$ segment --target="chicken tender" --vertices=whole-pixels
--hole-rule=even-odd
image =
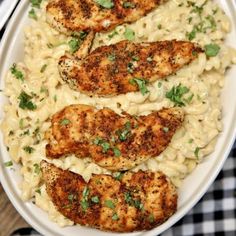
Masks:
[[[46,190],[57,210],[66,217],[77,224],[89,226],[107,231],[122,232],[130,232],[138,230],[147,230],[155,227],[161,224],[174,214],[177,208],[177,196],[176,189],[162,172],[139,171],[136,173],[128,172],[115,178],[109,175],[102,174],[98,175],[93,174],[88,183],[79,175],[69,171],[58,168],[52,164],[42,161],[41,168],[44,180],[46,184]]]
[[[51,0],[48,4],[46,9],[47,13],[47,20],[49,24],[50,24],[59,31],[66,34],[83,31],[87,32],[92,31],[97,32],[110,30],[114,28],[118,25],[124,23],[128,23],[133,22],[137,20],[151,11],[161,4],[167,0],[131,0],[127,1],[119,0],[109,0],[105,1],[95,0]]]
[[[108,96],[112,96],[140,90],[144,94],[148,92],[147,90],[143,91],[142,88],[148,84],[157,80],[165,78],[174,73],[197,58],[202,49],[192,42],[171,40],[173,41],[164,41],[148,43],[135,43],[127,41],[122,41],[113,45],[106,46],[102,46],[96,49],[82,59],[78,60],[70,55],[65,55],[60,58],[59,63],[59,71],[62,78],[74,89],[89,95]]]
[[[80,158],[91,157],[92,161],[101,166],[110,170],[127,170],[136,166],[152,157],[158,156],[168,145],[177,129],[181,126],[184,118],[183,110],[176,108],[163,109],[160,111],[156,111],[146,116],[132,116],[127,113],[120,115],[107,108],[98,110],[91,106],[83,105],[70,105],[53,115],[51,122],[51,126],[44,137],[49,141],[46,147],[46,156],[49,158],[58,158],[65,155],[71,154],[75,154]]]

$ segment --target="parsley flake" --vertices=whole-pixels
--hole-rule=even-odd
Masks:
[[[117,214],[118,213],[114,213],[112,217],[112,220],[117,221],[115,220],[119,220],[119,218]]]
[[[170,99],[173,103],[174,101],[175,106],[185,106],[185,104],[182,99],[183,95],[184,95],[190,91],[189,88],[186,87],[181,85],[180,83],[178,86],[173,86],[171,90],[166,93],[166,98]]]
[[[40,8],[40,7],[42,0],[30,0],[32,7],[39,8]]]
[[[93,196],[91,199],[92,202],[95,203],[99,203],[100,201],[99,197],[97,196]]]
[[[141,78],[134,78],[129,81],[130,83],[130,84],[134,85],[137,84],[139,89],[142,94],[143,95],[147,94],[149,91],[146,86],[148,82],[148,81],[145,80]]]
[[[106,207],[113,209],[115,208],[115,204],[111,201],[113,200],[105,200],[105,202],[104,203]]]
[[[108,9],[110,9],[114,7],[114,4],[112,0],[96,0],[94,1],[102,7]]]
[[[70,124],[71,122],[71,121],[65,118],[61,120],[60,121],[60,125],[64,126]]]
[[[135,8],[135,4],[131,2],[124,2],[123,5],[124,8],[129,8],[134,9]]]
[[[15,78],[19,80],[24,81],[24,76],[22,72],[16,68],[16,64],[14,63],[10,69],[11,73],[15,76]]]
[[[34,9],[32,8],[28,13],[29,18],[36,20],[38,19],[36,13]]]
[[[6,161],[8,162],[4,162],[4,166],[7,167],[9,167],[13,165],[13,162],[11,161]]]
[[[214,57],[217,56],[220,50],[220,47],[216,44],[207,44],[209,45],[205,45],[205,52],[206,56],[210,57]]]
[[[198,147],[197,146],[194,152],[195,157],[198,158],[199,158],[199,154],[200,148]]]
[[[34,152],[35,150],[33,147],[29,146],[24,146],[23,149],[24,151],[30,154]]]
[[[40,168],[39,164],[36,163],[32,166],[34,166],[34,172],[35,174],[39,174],[40,172]]]
[[[74,53],[79,49],[81,42],[78,38],[72,38],[68,43],[68,44],[70,48],[71,53]]]
[[[126,28],[124,34],[124,36],[127,40],[132,41],[135,39],[135,32],[131,29],[127,27]]]
[[[114,147],[113,150],[115,156],[118,157],[121,155],[121,151],[116,147]]]
[[[18,98],[20,100],[19,107],[23,109],[24,110],[34,110],[38,107],[31,101],[32,97],[32,96],[29,95],[23,91],[22,91]]]
[[[46,70],[47,66],[47,64],[45,64],[41,67],[40,72],[41,73],[42,73]]]

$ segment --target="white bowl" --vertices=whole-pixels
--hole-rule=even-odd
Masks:
[[[166,222],[160,226],[152,230],[144,232],[127,233],[122,235],[155,235],[159,234],[174,224],[182,217],[196,204],[212,183],[221,169],[227,157],[235,139],[236,131],[236,98],[235,94],[236,82],[236,68],[234,67],[228,72],[225,86],[222,97],[223,111],[223,120],[224,128],[219,138],[214,152],[201,163],[191,175],[187,177],[179,191],[179,204],[177,212]],[[8,196],[15,207],[24,218],[30,224],[43,235],[68,235],[72,236],[77,235],[90,236],[111,235],[111,233],[100,231],[86,227],[76,226],[61,228],[57,225],[49,220],[46,213],[30,202],[23,202],[20,198],[20,191],[18,185],[22,178],[19,173],[19,166],[14,165],[15,171],[4,167],[3,163],[10,160],[9,155],[3,143],[2,133],[0,139],[1,154],[0,163],[0,180]],[[7,71],[12,64],[23,59],[23,30],[24,25],[28,24],[28,1],[21,1],[8,25],[8,27],[2,40],[0,50],[0,68],[1,88],[4,87],[3,79]],[[227,40],[227,45],[235,46],[236,32],[236,1],[230,1],[218,0],[218,2],[230,17],[232,21],[232,31]],[[0,116],[3,117],[3,105],[6,100],[1,94],[0,101]],[[112,235],[121,235],[115,233]]]
[[[3,0],[0,4],[0,31],[8,19],[10,15],[18,1],[19,0],[10,0],[12,1],[7,0]]]

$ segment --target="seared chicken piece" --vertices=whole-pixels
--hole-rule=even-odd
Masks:
[[[131,0],[127,1],[119,0],[108,0],[104,3],[98,0],[51,0],[48,4],[46,9],[47,13],[47,21],[60,32],[68,34],[75,32],[83,31],[87,32],[92,31],[97,32],[110,30],[114,28],[120,24],[133,22],[137,20],[151,11],[161,4],[167,0]]]
[[[124,174],[123,177],[115,178],[109,175],[102,174],[98,175],[93,174],[88,183],[79,175],[69,171],[58,168],[52,164],[42,161],[41,168],[44,180],[46,184],[46,191],[59,212],[72,221],[77,224],[94,227],[105,231],[126,232],[130,232],[138,230],[147,230],[161,224],[174,214],[177,208],[177,196],[176,189],[162,172],[139,171],[136,173],[129,172]]]
[[[171,40],[173,41],[165,41],[140,44],[127,41],[122,41],[116,44],[108,46],[101,46],[93,51],[81,60],[79,60],[69,55],[65,55],[60,58],[59,65],[59,71],[63,79],[68,82],[71,86],[73,88],[89,95],[94,94],[101,96],[111,96],[139,90],[140,88],[134,79],[138,80],[142,83],[146,84],[163,78],[174,73],[184,66],[196,59],[199,53],[202,52],[201,48],[191,42]]]
[[[98,110],[91,106],[83,105],[70,105],[53,115],[50,129],[46,132],[45,137],[48,141],[46,148],[46,156],[49,158],[57,158],[69,154],[76,154],[79,158],[91,157],[93,162],[101,166],[110,170],[128,170],[152,157],[158,156],[167,146],[171,140],[175,132],[182,124],[184,117],[182,110],[178,108],[163,109],[152,113],[146,116],[132,116],[126,113],[122,116],[107,108]]]

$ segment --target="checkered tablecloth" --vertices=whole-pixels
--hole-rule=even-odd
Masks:
[[[236,236],[236,141],[230,154],[217,178],[203,197],[193,209],[184,217],[172,227],[160,235],[164,236],[198,236],[202,235],[211,236],[215,235],[224,236]],[[40,235],[32,229],[23,229],[18,231],[15,235]],[[0,40],[3,33],[4,29],[0,33]]]
[[[171,228],[162,234],[162,236],[197,236],[204,235],[211,236],[215,235],[224,236],[236,236],[236,141],[230,154],[226,161],[222,170],[215,181],[211,186],[207,192],[194,208],[184,217]]]

